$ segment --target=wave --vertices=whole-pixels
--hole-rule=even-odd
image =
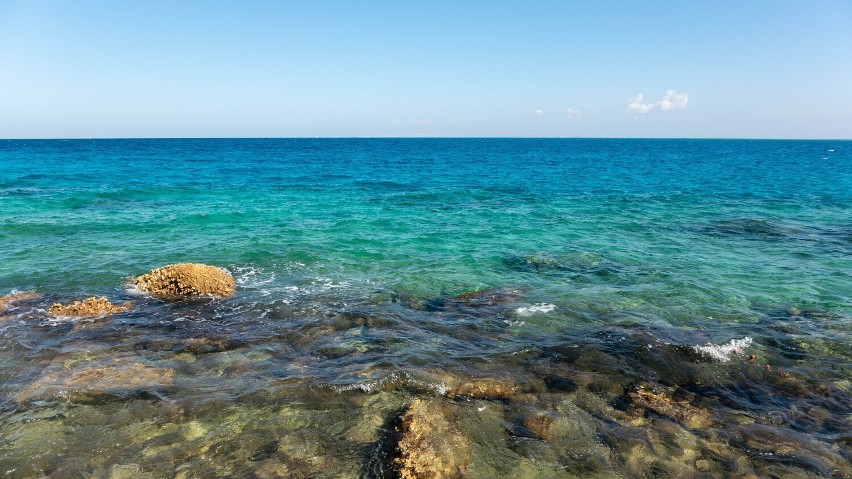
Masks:
[[[546,303],[537,303],[533,305],[526,307],[520,307],[515,310],[519,316],[531,316],[535,314],[541,314],[548,313],[553,311],[557,308],[554,304]]]
[[[692,347],[697,352],[720,362],[729,362],[732,356],[741,354],[751,345],[753,341],[751,337],[745,337],[741,339],[734,339],[723,345],[715,345],[711,343],[704,345],[698,345]]]

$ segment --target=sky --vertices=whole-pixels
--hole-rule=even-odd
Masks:
[[[603,1],[323,1],[77,1],[0,0],[0,138],[185,137],[538,137],[852,138],[852,1]]]

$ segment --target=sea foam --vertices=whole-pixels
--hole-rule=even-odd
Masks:
[[[520,316],[529,316],[540,313],[547,313],[551,312],[556,309],[555,305],[547,303],[537,303],[533,305],[528,307],[520,307],[516,309],[516,313]]]
[[[732,355],[741,353],[750,346],[753,341],[751,337],[745,337],[741,339],[734,339],[723,345],[715,345],[711,343],[707,343],[706,345],[697,345],[692,348],[698,352],[720,362],[729,362]]]

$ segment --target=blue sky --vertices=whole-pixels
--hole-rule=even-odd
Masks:
[[[283,1],[254,2],[194,1],[0,1],[0,138],[151,137],[434,136],[852,138],[852,1],[725,1],[703,2],[565,1],[515,2]]]

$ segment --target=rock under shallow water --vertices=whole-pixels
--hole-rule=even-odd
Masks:
[[[88,402],[105,400],[118,397],[131,397],[147,390],[168,386],[173,384],[176,373],[173,369],[152,367],[129,361],[116,361],[111,363],[71,370],[62,369],[48,372],[16,393],[14,397],[16,402],[22,403],[36,400],[51,399],[66,399],[78,402]]]
[[[414,399],[403,414],[399,428],[398,456],[393,460],[400,479],[436,479],[464,477],[469,463],[469,445],[467,439],[455,431],[447,417],[441,401],[436,399]]]
[[[23,301],[40,298],[41,296],[40,294],[31,292],[26,292],[22,293],[13,293],[6,295],[0,297],[0,313],[10,308],[15,302]]]
[[[687,400],[676,400],[669,391],[663,390],[661,386],[656,388],[648,384],[643,384],[626,394],[630,411],[637,416],[641,416],[649,409],[660,415],[674,419],[691,428],[703,428],[714,424],[713,418],[707,410],[694,406]]]
[[[78,316],[82,317],[91,316],[97,316],[125,312],[131,309],[130,303],[125,303],[121,305],[113,304],[104,297],[91,297],[81,301],[78,300],[66,305],[55,303],[49,308],[48,313],[53,315],[62,316]]]
[[[133,283],[141,290],[156,296],[167,298],[202,296],[231,297],[235,291],[235,282],[232,276],[224,269],[209,265],[190,263],[182,263],[163,266],[136,278]]]
[[[517,302],[523,299],[523,295],[516,291],[500,289],[487,289],[485,290],[464,292],[447,297],[434,298],[426,301],[422,308],[426,311],[435,312],[461,312],[466,311],[471,312],[479,309],[488,310],[494,307]]]
[[[438,386],[438,392],[449,398],[462,397],[476,399],[507,399],[512,397],[520,387],[514,379],[507,377],[474,377],[462,376],[446,372],[433,372],[422,378]]]

